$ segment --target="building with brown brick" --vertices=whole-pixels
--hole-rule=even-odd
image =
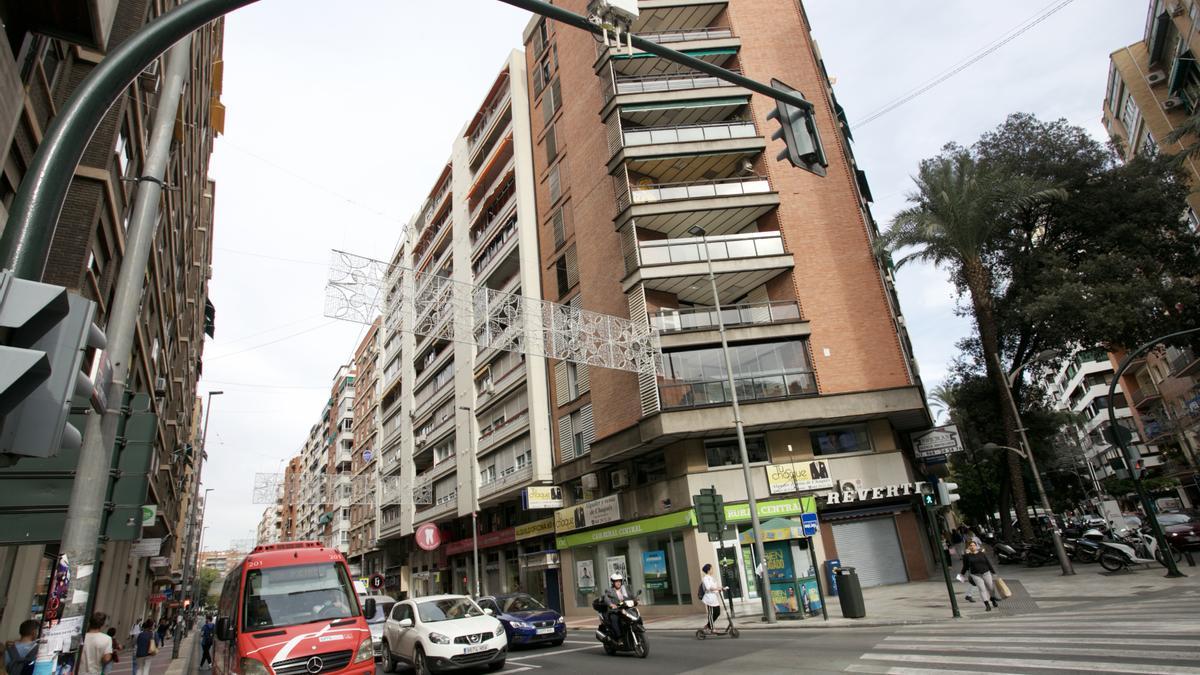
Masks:
[[[180,582],[171,570],[182,571],[190,500],[199,478],[190,468],[199,460],[196,384],[201,372],[205,333],[212,335],[215,311],[208,298],[215,186],[206,176],[215,137],[222,132],[224,109],[220,102],[224,21],[217,20],[195,33],[191,45],[191,69],[180,105],[163,194],[131,362],[128,391],[135,395],[136,412],[155,416],[147,437],[154,446],[137,472],[147,476],[143,504],[156,508],[153,521],[139,528],[140,521],[123,512],[119,520],[133,525],[121,533],[109,532],[97,569],[96,604],[105,608],[122,636],[133,619],[153,615],[162,608],[147,599]],[[8,2],[0,2],[0,165],[0,228],[43,136],[78,85],[105,55],[165,9],[181,3],[144,0]],[[96,130],[74,175],[57,227],[42,281],[61,285],[97,303],[97,325],[105,327],[114,298],[114,286],[126,247],[125,236],[162,84],[163,56],[125,89]],[[3,537],[1,553],[8,595],[0,628],[9,635],[34,607],[41,607],[49,580],[46,561],[57,554],[62,518],[38,529],[37,536]],[[73,470],[78,455],[66,450],[53,460],[24,460],[6,471],[11,479],[24,472]],[[134,539],[161,544],[152,555],[131,555]],[[8,516],[0,520],[17,524],[21,519]]]
[[[658,377],[561,363],[553,364],[554,478],[570,505],[553,516],[566,612],[586,616],[593,594],[616,568],[630,576],[632,588],[646,589],[648,615],[694,612],[701,564],[727,559],[725,580],[742,597],[757,597],[754,567],[731,529],[723,542],[711,542],[695,530],[690,498],[710,485],[724,496],[730,521],[743,530],[749,517],[740,465],[706,262],[710,258],[723,309],[757,497],[763,520],[818,509],[822,522],[815,558],[856,566],[865,586],[927,578],[931,557],[917,505],[909,433],[931,426],[890,271],[871,251],[877,231],[864,174],[855,163],[844,113],[837,103],[801,5],[791,0],[643,0],[634,33],[762,81],[778,78],[812,100],[828,164],[825,178],[776,159],[783,142],[770,140],[774,101],[638,50],[607,48],[587,33],[535,18],[525,32],[543,298],[645,323],[660,333],[664,367]],[[810,565],[804,539],[768,543],[778,607],[784,611],[808,608]],[[586,0],[567,0],[562,7],[585,14]],[[782,480],[798,466],[811,480]]]
[[[368,328],[354,355],[355,378],[354,382],[353,443],[351,466],[352,480],[352,493],[350,503],[350,532],[349,561],[364,576],[383,572],[383,560],[378,543],[377,515],[378,509],[378,434],[380,429],[378,388],[379,374],[377,367],[379,356],[378,328],[380,323],[379,318]]]

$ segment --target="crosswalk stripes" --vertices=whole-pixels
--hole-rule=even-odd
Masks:
[[[1200,595],[1189,591],[1166,597],[1092,603],[1088,606],[1058,609],[1020,616],[974,615],[960,623],[904,626],[885,636],[847,668],[845,672],[882,673],[891,675],[991,673],[1039,673],[1101,672],[1140,675],[1200,675],[1200,621],[1195,610]]]

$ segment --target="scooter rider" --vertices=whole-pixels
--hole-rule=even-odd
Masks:
[[[610,576],[611,587],[604,590],[603,598],[608,608],[606,619],[614,641],[620,642],[622,638],[619,618],[617,611],[621,604],[630,597],[623,584],[624,578],[620,573],[615,573]]]

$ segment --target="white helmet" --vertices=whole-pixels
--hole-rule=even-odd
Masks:
[[[610,576],[610,582],[613,583],[624,580],[624,578],[620,573],[615,573]]]

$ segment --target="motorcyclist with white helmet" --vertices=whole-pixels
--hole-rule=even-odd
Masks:
[[[619,573],[615,573],[610,576],[610,587],[604,590],[603,598],[608,608],[606,617],[613,640],[620,642],[621,638],[621,629],[619,617],[616,611],[624,601],[630,599],[630,595],[624,587],[624,577]]]

